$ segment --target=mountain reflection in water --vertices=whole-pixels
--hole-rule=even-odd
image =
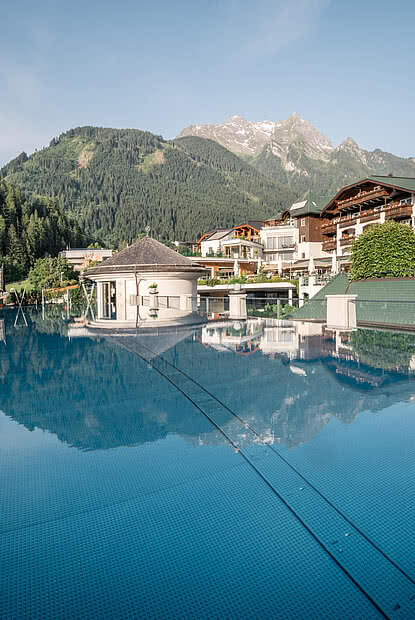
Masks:
[[[415,400],[414,368],[415,335],[367,330],[343,333],[325,329],[321,324],[254,319],[243,322],[212,323],[194,331],[182,330],[149,334],[93,334],[87,330],[67,326],[60,320],[42,320],[40,313],[28,313],[29,327],[13,327],[15,312],[4,312],[0,343],[0,410],[30,430],[40,428],[54,434],[63,442],[82,450],[110,449],[119,446],[131,446],[159,440],[173,433],[199,445],[225,442],[221,433],[171,385],[133,351],[144,346],[180,368],[251,425],[264,441],[293,447],[310,440],[333,418],[349,424],[363,411],[381,411],[394,403]],[[227,426],[240,424],[230,411]]]

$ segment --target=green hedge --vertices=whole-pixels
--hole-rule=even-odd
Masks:
[[[376,277],[394,276],[398,277],[413,276],[415,272],[415,234],[411,227],[393,221],[370,226],[360,237],[353,242],[352,248],[350,276],[352,280],[358,280]]]

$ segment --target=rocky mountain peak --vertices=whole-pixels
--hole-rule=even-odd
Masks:
[[[354,140],[350,137],[348,137],[336,148],[341,149],[359,149],[360,151],[360,145]]]
[[[360,161],[362,164],[367,165],[368,161],[366,155],[367,155],[365,151],[361,149],[360,145],[354,140],[350,137],[348,137],[336,148],[336,152],[343,152],[347,153],[355,159]]]
[[[227,122],[231,121],[232,122],[239,121],[248,122],[242,116],[238,115],[234,115],[230,117]]]
[[[330,141],[295,111],[286,120],[278,121],[265,120],[261,121],[249,121],[239,115],[233,115],[222,124],[204,125],[194,125],[184,129],[178,137],[194,135],[215,140],[236,154],[251,155],[258,155],[267,145],[274,154],[285,160],[288,155],[287,150],[292,143],[301,142],[308,156],[314,159],[326,161],[329,153],[333,148]]]

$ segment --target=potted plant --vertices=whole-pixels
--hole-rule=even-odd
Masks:
[[[148,286],[149,292],[151,294],[157,294],[158,290],[157,291],[158,287],[157,283],[154,282]]]

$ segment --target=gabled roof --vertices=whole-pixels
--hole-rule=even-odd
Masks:
[[[180,254],[156,240],[150,237],[145,237],[132,245],[104,261],[101,265],[86,271],[86,275],[124,271],[138,270],[172,271],[178,267],[179,270],[192,271],[201,271],[202,269],[194,265],[190,259]]]
[[[292,217],[298,217],[311,214],[320,214],[324,208],[328,201],[329,197],[323,196],[318,196],[313,193],[309,191],[305,194],[303,201],[298,202],[293,204],[289,210],[289,212]]]
[[[408,191],[415,191],[415,178],[411,177],[400,177],[380,175],[374,175],[369,177],[369,179],[384,185],[391,187]]]
[[[264,221],[263,220],[259,221],[255,220],[248,220],[241,223],[234,227],[234,229],[239,227],[242,226],[249,226],[259,231],[263,226],[264,225]]]
[[[267,222],[274,220],[277,221],[281,220],[282,218],[283,213],[287,213],[287,211],[283,211],[285,212],[280,212],[276,215],[272,217],[267,219],[264,223]]]
[[[390,175],[372,175],[349,185],[342,187],[330,200],[322,210],[323,213],[330,208],[343,192],[354,187],[357,187],[365,183],[372,183],[394,189],[399,189],[404,191],[413,192],[415,191],[415,178],[411,177],[397,177]]]
[[[213,233],[209,236],[202,240],[206,241],[217,240],[221,239],[231,232],[234,229],[219,229],[215,231],[213,231]]]

